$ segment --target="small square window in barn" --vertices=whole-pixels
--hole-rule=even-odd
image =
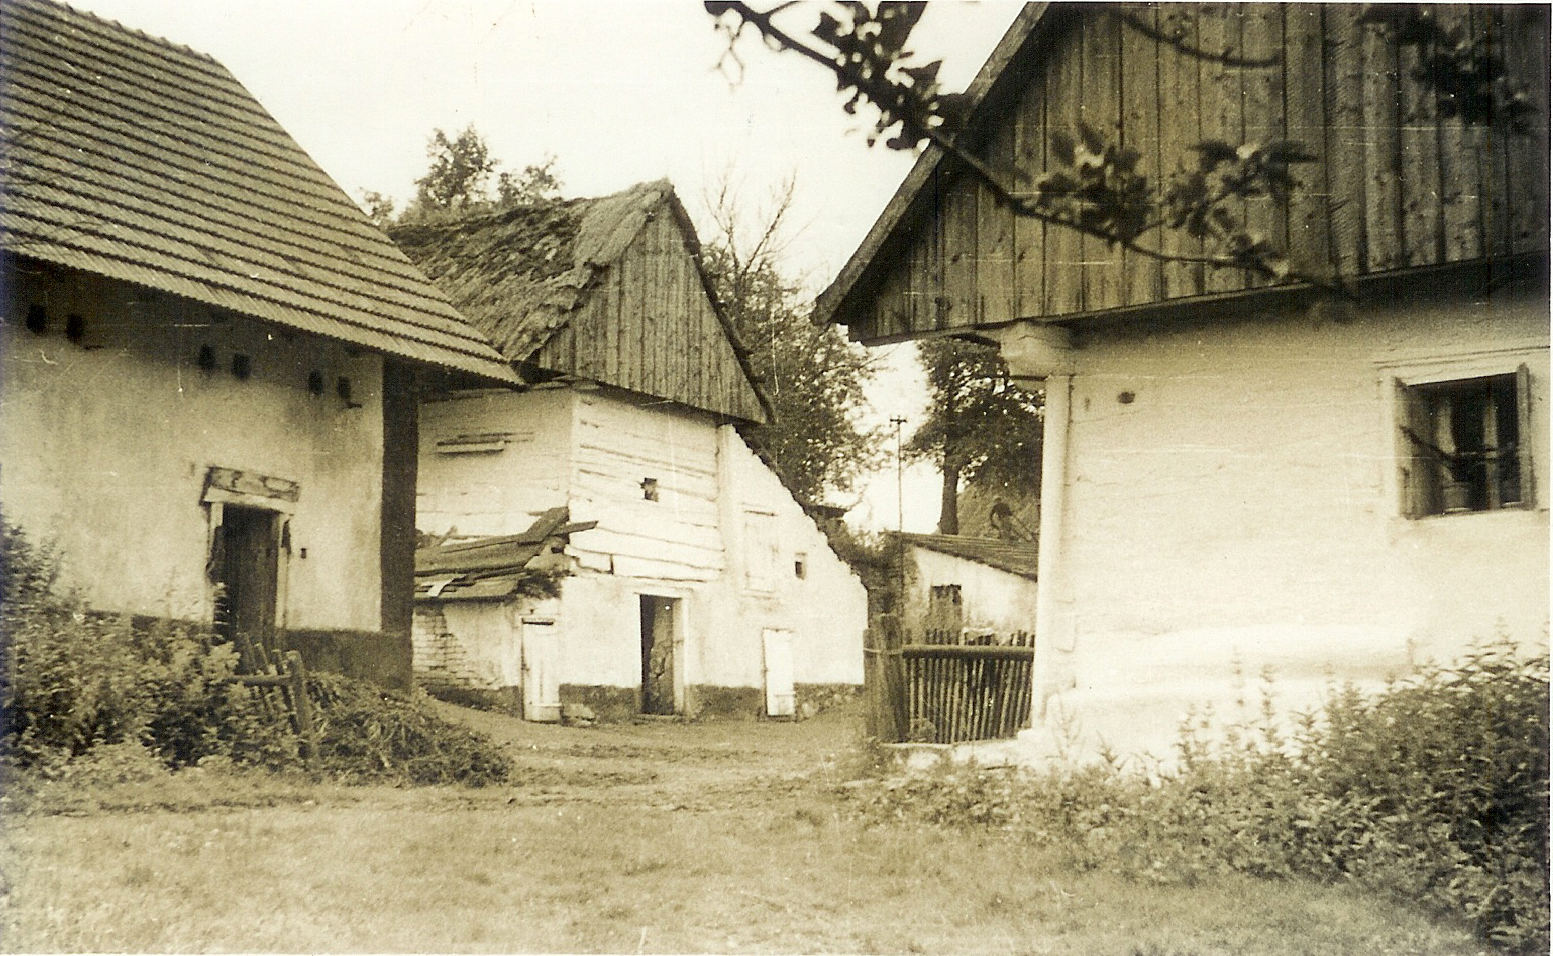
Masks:
[[[248,355],[242,354],[234,354],[232,359],[231,370],[234,377],[241,381],[249,379],[252,373],[252,364],[251,359]]]
[[[83,345],[86,336],[87,326],[86,320],[81,314],[69,314],[66,321],[65,332],[67,340],[76,345]]]
[[[805,580],[807,572],[807,556],[803,553],[797,553],[794,559],[794,573],[796,578]]]
[[[649,477],[643,479],[640,484],[643,494],[644,499],[648,501],[660,501],[660,495],[659,485],[657,479]]]
[[[25,325],[29,332],[41,336],[47,332],[48,322],[48,315],[46,307],[40,304],[31,304],[28,309]]]
[[[216,360],[215,353],[212,347],[208,345],[204,345],[199,348],[196,361],[197,366],[201,371],[209,373],[214,371],[216,367]]]
[[[1530,450],[1525,439],[1531,435],[1529,373],[1524,365],[1515,373],[1399,386],[1400,474],[1404,513],[1410,517],[1480,512],[1530,506],[1532,483]]]
[[[325,386],[323,374],[319,370],[314,370],[308,373],[306,386],[309,395],[316,398],[323,395]]]

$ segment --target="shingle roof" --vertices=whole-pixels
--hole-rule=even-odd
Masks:
[[[551,200],[392,226],[388,233],[410,258],[497,347],[509,361],[542,363],[535,355],[576,317],[595,293],[602,295],[604,275],[616,266],[659,209],[666,208],[679,221],[681,232],[693,253],[698,247],[693,228],[668,179],[638,184],[608,197]],[[739,336],[718,303],[698,260],[694,266],[748,387],[768,416],[772,415],[767,399],[757,384]]]
[[[528,529],[517,535],[478,538],[474,540],[440,544],[416,552],[416,598],[420,600],[474,600],[504,598],[520,592],[543,576],[527,565],[545,550],[548,542],[595,527],[597,522],[570,523],[568,508],[560,507],[542,512]]]
[[[932,551],[972,561],[1034,580],[1037,576],[1037,549],[1035,545],[992,539],[952,535],[900,533],[896,536],[910,544]]]
[[[0,187],[0,249],[183,296],[215,307],[408,359],[505,381],[516,381],[510,368],[224,67],[206,55],[46,0],[4,0],[0,7],[0,126],[5,132]]]

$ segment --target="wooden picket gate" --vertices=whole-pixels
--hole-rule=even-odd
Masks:
[[[312,713],[312,705],[307,693],[307,675],[301,656],[296,650],[282,652],[261,640],[255,640],[238,630],[233,635],[233,643],[239,654],[239,674],[231,679],[252,689],[262,709],[273,719],[284,715],[302,745],[302,755],[309,769],[317,770],[320,756],[319,737]]]
[[[903,644],[898,618],[885,614],[871,630],[867,648],[866,692],[868,703],[868,732],[881,741],[950,743],[1013,737],[1030,719],[1033,654],[1033,635],[1013,635],[1014,645],[964,644],[948,643],[948,636],[934,631],[923,635],[929,643]]]

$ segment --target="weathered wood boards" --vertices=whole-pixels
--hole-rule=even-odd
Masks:
[[[1516,81],[1527,85],[1535,108],[1528,136],[1503,128],[1468,127],[1440,111],[1434,92],[1419,82],[1420,56],[1383,26],[1363,23],[1359,4],[1214,3],[1186,5],[1128,4],[1121,9],[1161,35],[1207,53],[1230,53],[1236,62],[1192,56],[1122,22],[1106,5],[1052,5],[991,87],[976,140],[994,168],[1014,164],[1008,183],[1023,196],[1050,164],[1053,136],[1076,133],[1081,121],[1141,156],[1140,166],[1160,203],[1172,173],[1197,161],[1192,146],[1205,139],[1262,144],[1286,138],[1300,142],[1317,160],[1293,169],[1301,187],[1287,209],[1261,197],[1241,204],[1250,229],[1289,250],[1295,267],[1310,274],[1350,277],[1548,248],[1548,16],[1545,6],[1438,6],[1440,23],[1486,40]],[[1159,263],[1069,230],[1011,216],[970,176],[944,161],[925,188],[934,192],[931,203],[899,196],[883,221],[897,217],[893,239],[832,306],[858,338],[873,339],[1027,318],[1096,312],[1209,293],[1234,293],[1267,280],[1191,262]],[[1177,231],[1148,233],[1143,242],[1169,255],[1199,258],[1202,245]]]

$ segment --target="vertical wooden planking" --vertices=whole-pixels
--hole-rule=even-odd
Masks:
[[[1317,274],[1329,274],[1337,269],[1332,252],[1329,217],[1332,204],[1327,174],[1331,168],[1327,146],[1326,86],[1323,5],[1294,4],[1284,7],[1284,94],[1286,109],[1285,138],[1302,145],[1317,158],[1313,163],[1295,165],[1292,172],[1298,184],[1288,210],[1287,248],[1291,263],[1300,271]]]
[[[1159,142],[1161,197],[1172,176],[1182,170],[1196,167],[1196,157],[1191,148],[1202,139],[1200,62],[1163,44],[1155,43],[1159,77]],[[1166,262],[1160,270],[1164,297],[1168,299],[1201,294],[1205,289],[1204,267],[1199,264]],[[1157,16],[1160,33],[1179,37],[1189,47],[1200,47],[1197,8],[1182,4],[1159,6]],[[1160,251],[1176,256],[1197,257],[1203,254],[1203,244],[1182,230],[1166,228],[1160,230]]]
[[[1014,304],[1016,279],[1014,257],[1013,213],[997,201],[990,190],[978,185],[976,294],[980,297],[976,309],[981,321],[1004,321],[1018,317]],[[1018,188],[1014,169],[1014,149],[1015,131],[1005,119],[993,133],[985,158],[1006,189]]]
[[[909,261],[910,301],[910,327],[914,332],[933,328],[934,317],[933,304],[936,293],[930,272],[930,250],[932,241],[930,216],[922,216],[917,222],[928,222],[929,228],[918,228],[911,230],[909,241],[910,245]]]
[[[1322,98],[1326,126],[1324,168],[1319,171],[1329,203],[1321,213],[1328,224],[1328,260],[1339,276],[1350,277],[1365,270],[1365,141],[1368,134],[1364,126],[1363,96],[1364,72],[1362,28],[1358,21],[1363,7],[1346,3],[1315,6],[1325,41]],[[1309,61],[1291,61],[1290,74],[1300,71]],[[1294,10],[1307,9],[1302,6],[1292,8],[1289,23],[1295,23]],[[1291,123],[1296,111],[1291,102]],[[1291,41],[1291,56],[1295,46]]]
[[[1511,192],[1512,252],[1546,250],[1549,234],[1549,13],[1546,5],[1528,4],[1509,8],[1506,12],[1507,21],[1505,62],[1510,76],[1528,87],[1537,110],[1526,119],[1531,129],[1527,134],[1509,133],[1508,158]]]
[[[1120,133],[1120,25],[1118,19],[1096,6],[1083,14],[1081,29],[1083,37],[1081,111],[1083,121],[1098,133],[1103,143],[1115,143]],[[1123,303],[1119,248],[1093,237],[1083,237],[1082,245],[1083,308],[1087,311],[1115,308]]]
[[[1077,136],[1077,121],[1080,115],[1081,37],[1075,25],[1054,41],[1052,58],[1047,77],[1047,98],[1046,123],[1048,160],[1053,166],[1052,139],[1059,134]],[[1044,293],[1045,315],[1060,315],[1075,312],[1082,308],[1082,250],[1078,235],[1073,229],[1049,225],[1046,231],[1046,276]]]
[[[1484,193],[1479,210],[1485,255],[1491,257],[1509,254],[1511,246],[1510,184],[1511,178],[1508,163],[1509,132],[1502,123],[1485,130],[1485,152],[1482,157],[1484,180]],[[1502,57],[1504,53],[1505,23],[1502,6],[1475,6],[1469,8],[1474,35],[1483,37],[1488,43],[1491,52]]]
[[[942,215],[943,255],[943,291],[946,307],[939,315],[939,327],[965,327],[979,321],[977,292],[978,286],[978,183],[968,171],[957,169],[949,178]]]
[[[1421,55],[1417,46],[1403,46],[1399,52],[1399,119],[1402,220],[1402,264],[1413,266],[1437,263],[1443,258],[1443,247],[1438,117],[1432,93],[1416,78],[1421,69]]]
[[[945,281],[945,220],[948,184],[944,169],[946,164],[941,164],[933,174],[927,188],[931,211],[925,219],[920,241],[924,243],[925,266],[924,273],[926,311],[923,318],[927,321],[923,328],[928,330],[940,328],[944,325],[948,302]]]
[[[1487,133],[1481,126],[1469,125],[1453,118],[1442,118],[1437,126],[1440,169],[1444,262],[1466,261],[1481,256],[1483,251],[1482,220],[1479,211],[1480,197],[1484,194],[1483,175]],[[1442,28],[1467,40],[1471,35],[1472,25],[1469,7],[1459,4],[1442,5],[1433,8]]]
[[[1261,145],[1286,139],[1286,87],[1284,71],[1286,48],[1284,17],[1286,9],[1304,9],[1284,4],[1251,2],[1242,5],[1240,56],[1251,61],[1277,60],[1276,66],[1248,66],[1241,70],[1243,95],[1241,100],[1242,126],[1246,142]],[[1253,236],[1265,238],[1279,249],[1288,249],[1288,207],[1268,195],[1249,199],[1246,204],[1247,228]],[[1247,273],[1244,277],[1246,285],[1268,285],[1267,279]],[[1305,71],[1319,77],[1319,69],[1306,66]]]
[[[1014,109],[1013,118],[1015,125],[1014,162],[1021,176],[1014,185],[1015,195],[1033,199],[1035,182],[1045,169],[1045,142],[1046,106],[1044,62],[1038,67],[1044,71],[1031,76]],[[1019,316],[1038,316],[1044,312],[1045,256],[1045,224],[1029,217],[1016,217],[1013,222],[1015,288],[1013,309]]]
[[[909,312],[911,281],[908,259],[906,262],[894,261],[887,263],[878,294],[874,298],[874,314],[873,319],[875,334],[892,335],[908,332],[913,328]]]
[[[1161,54],[1156,41],[1122,24],[1120,29],[1121,139],[1123,146],[1140,154],[1138,171],[1147,178],[1151,188],[1151,216],[1160,208],[1163,180],[1160,153],[1160,120]],[[1160,261],[1125,250],[1121,255],[1122,304],[1150,304],[1162,297],[1163,280]],[[1152,4],[1128,4],[1127,11],[1147,25],[1157,29],[1157,10]],[[1156,230],[1142,236],[1142,244],[1157,244],[1162,234]]]
[[[621,372],[621,342],[620,285],[619,265],[608,268],[602,278],[602,287],[595,294],[593,304],[598,310],[601,333],[599,340],[603,343],[602,374],[605,381],[618,383]]]
[[[1366,272],[1378,272],[1398,268],[1405,262],[1402,252],[1401,196],[1398,173],[1401,162],[1399,124],[1397,48],[1386,30],[1372,25],[1360,25],[1364,57],[1363,72],[1363,125],[1364,133]]]
[[[1244,79],[1241,68],[1204,60],[1201,65],[1201,89],[1202,139],[1218,140],[1237,148],[1246,139],[1241,104],[1244,91]],[[1212,53],[1238,53],[1241,49],[1241,4],[1211,3],[1201,7],[1198,38],[1202,49]],[[1218,292],[1242,289],[1247,283],[1239,270],[1209,267],[1205,273],[1206,292]],[[1243,219],[1246,213],[1245,201],[1225,202],[1225,207],[1236,216]],[[1210,242],[1206,251],[1210,255],[1220,254],[1225,250]]]

